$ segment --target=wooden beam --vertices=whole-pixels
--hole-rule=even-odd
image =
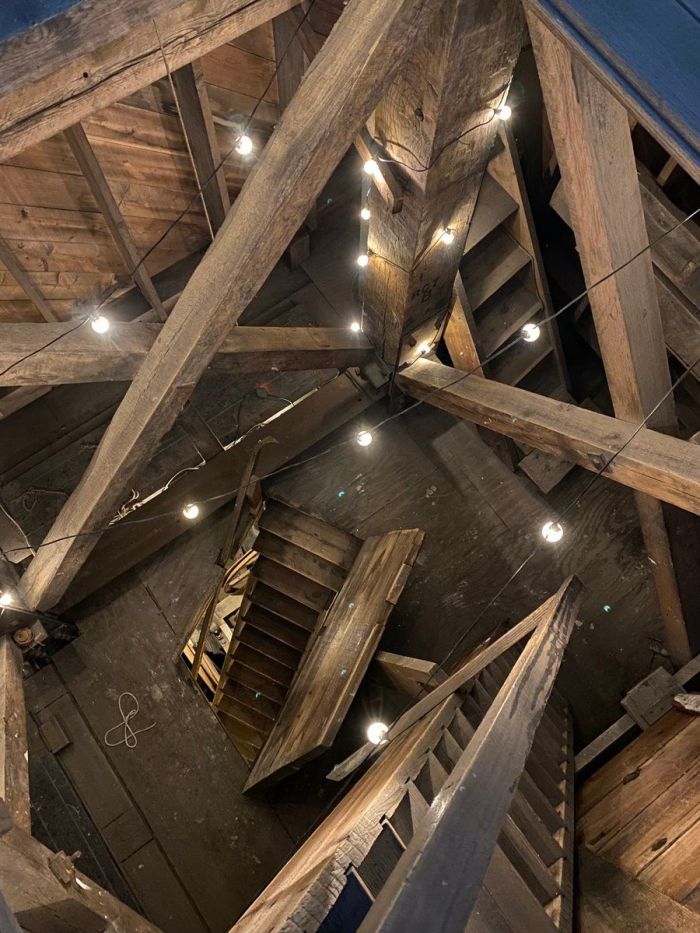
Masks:
[[[0,877],[6,901],[22,927],[28,930],[95,931],[109,929],[128,931],[132,933],[160,933],[156,927],[82,873],[74,869],[64,854],[55,854],[32,836],[18,828],[14,828],[0,839]],[[66,882],[60,880],[51,866],[56,866],[59,874],[65,873]]]
[[[460,380],[460,374],[452,368],[421,358],[398,375],[396,384],[406,393],[471,422],[482,425],[543,451],[592,471],[600,470],[620,448],[629,443],[602,476],[700,515],[700,446],[644,428],[629,442],[635,427],[620,420],[490,380],[469,376]]]
[[[39,314],[48,322],[58,321],[58,317],[52,309],[41,291],[32,280],[31,276],[16,257],[9,243],[0,236],[0,259],[10,273],[24,292],[27,297],[34,305]]]
[[[154,345],[163,327],[160,323],[113,322],[107,335],[98,335],[87,325],[75,331],[75,322],[55,324],[0,324],[0,370],[8,369],[17,360],[30,357],[0,376],[0,386],[32,386],[130,380],[134,378]],[[210,365],[209,372],[233,373],[256,373],[273,370],[288,371],[311,369],[342,369],[367,363],[374,356],[369,342],[363,334],[354,334],[348,328],[241,326],[232,328]],[[35,352],[54,338],[57,342],[41,352]],[[1,412],[4,399],[0,399]]]
[[[153,309],[157,311],[162,320],[166,318],[160,299],[147,270],[145,263],[141,263],[141,258],[109,185],[85,132],[80,123],[65,130],[65,135],[74,156],[87,182],[100,210],[128,273],[131,277]]]
[[[527,644],[427,813],[415,828],[414,835],[359,928],[359,933],[401,933],[413,929],[443,933],[466,929],[497,844],[498,838],[556,678],[581,603],[582,585],[575,576],[564,583],[550,609]]]
[[[186,0],[109,0],[90,6],[78,1],[67,11],[9,39],[0,48],[0,161],[5,161],[23,149],[76,124],[94,112],[166,76],[167,72],[181,67],[290,9],[298,0]]]
[[[513,0],[457,0],[443,4],[374,116],[374,136],[382,143],[390,158],[395,159],[406,189],[401,214],[393,215],[384,211],[374,188],[369,196],[369,265],[364,273],[365,329],[383,359],[392,367],[406,358],[415,358],[416,350],[401,352],[403,341],[423,325],[429,328],[428,343],[433,341],[439,325],[449,310],[455,276],[463,253],[471,218],[498,124],[493,113],[508,89],[522,36],[521,6]],[[449,246],[440,241],[440,233],[449,227],[455,238]],[[460,143],[454,138],[468,133]]]
[[[124,488],[149,460],[162,436],[169,430],[203,372],[241,314],[267,278],[350,143],[355,127],[364,123],[396,75],[401,62],[434,11],[439,0],[355,0],[344,11],[291,104],[287,108],[233,206],[220,233],[191,278],[111,422],[83,478],[62,509],[46,540],[64,539],[40,550],[21,579],[23,593],[29,607],[55,605],[98,540],[98,532],[112,519],[121,502]]]
[[[297,33],[298,22],[293,14],[299,10],[298,6],[293,10],[274,19],[272,25],[277,71],[276,79],[280,111],[284,111],[291,101],[301,82],[305,71],[304,50],[300,41],[296,41],[296,37],[301,31],[303,27],[299,27],[299,33]],[[315,48],[308,57],[311,62],[319,48]],[[304,25],[308,24],[308,17],[303,19]]]
[[[624,269],[622,265],[649,245],[626,110],[549,29],[534,14],[529,15],[530,32],[553,139],[560,165],[579,254],[589,293],[589,299],[616,417],[634,424],[649,416],[648,426],[671,434],[678,431],[650,251],[643,253]],[[690,649],[677,577],[674,567],[666,522],[674,522],[670,513],[665,518],[660,505],[637,497],[640,524],[649,556],[670,653],[677,666],[690,659]],[[687,585],[697,587],[694,577]]]
[[[445,327],[444,338],[450,358],[455,369],[481,376],[484,375],[475,338],[476,329],[473,316],[459,271],[455,278],[451,310]]]
[[[230,201],[213,120],[207,91],[198,62],[192,62],[172,72],[177,107],[191,156],[197,184],[201,191],[201,198],[213,237],[222,225],[230,206]]]
[[[23,685],[23,654],[9,635],[0,636],[0,796],[6,804],[14,825],[27,832],[31,831],[31,813],[29,791],[27,729]]]

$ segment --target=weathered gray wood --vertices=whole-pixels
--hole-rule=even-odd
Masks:
[[[548,612],[531,638],[399,862],[361,926],[361,933],[377,930],[403,932],[409,929],[429,929],[434,932],[464,930],[476,901],[493,854],[501,827],[557,674],[581,602],[582,584],[573,576],[563,584]]]
[[[332,743],[375,651],[389,615],[398,597],[422,542],[423,532],[412,528],[366,539],[336,599],[325,617],[322,629],[304,657],[280,715],[252,770],[245,789],[280,778]]]
[[[23,662],[22,653],[9,635],[0,636],[0,797],[4,800],[14,824],[26,832],[31,831],[31,821],[29,787],[27,731],[23,686]]]
[[[27,297],[33,304],[42,317],[49,322],[55,321],[59,318],[48,303],[41,291],[33,281],[30,274],[22,265],[15,255],[9,243],[0,236],[0,259],[20,286]]]
[[[230,206],[230,201],[217,140],[206,87],[201,74],[201,68],[196,61],[173,71],[172,76],[178,110],[190,152],[197,181],[205,211],[213,237],[222,225]]]
[[[398,375],[397,383],[406,393],[461,417],[593,471],[600,469],[629,442],[603,476],[700,515],[700,451],[696,445],[643,428],[629,441],[636,427],[620,420],[510,386],[470,376],[458,382],[460,374],[449,367],[422,358]]]
[[[145,264],[140,262],[140,254],[118,206],[106,177],[100,165],[84,130],[80,123],[65,130],[65,135],[72,152],[86,179],[129,275],[161,319],[165,319],[165,313],[159,296],[151,279]]]
[[[18,33],[3,44],[0,107],[0,159],[5,160],[21,150],[83,120],[86,116],[164,77],[169,69],[177,69],[293,7],[297,0],[262,0],[252,4],[247,0],[154,0],[83,0],[72,5],[65,13],[55,16],[32,29]]]
[[[69,334],[76,322],[48,324],[0,324],[0,371],[12,367],[0,377],[0,386],[41,386],[98,381],[121,381],[133,379],[148,355],[162,329],[162,324],[114,321],[106,335],[96,334],[88,324]],[[209,372],[249,373],[334,368],[341,369],[362,365],[372,358],[371,344],[363,334],[354,334],[348,328],[262,327],[233,327],[209,366]],[[37,353],[38,349],[55,338],[57,343]],[[30,358],[17,365],[11,365],[26,356]]]
[[[264,282],[349,145],[355,127],[365,121],[397,73],[402,60],[437,6],[437,2],[357,0],[345,9],[246,182],[218,236],[187,285],[110,424],[81,483],[67,501],[49,533],[49,539],[64,538],[39,552],[23,577],[22,589],[28,605],[55,605],[98,540],[97,532],[114,516],[127,485],[152,454],[236,320]]]

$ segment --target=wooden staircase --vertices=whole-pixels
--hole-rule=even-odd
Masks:
[[[233,624],[234,635],[230,642],[212,704],[229,736],[248,763],[253,763],[277,719],[293,680],[323,614],[342,585],[361,547],[359,539],[317,518],[276,500],[268,499],[258,523],[260,531],[254,545],[257,555],[249,576],[241,606]]]

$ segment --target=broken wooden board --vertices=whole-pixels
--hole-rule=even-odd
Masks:
[[[331,745],[344,718],[378,644],[390,612],[398,599],[425,535],[420,529],[406,529],[370,538],[365,541],[344,584],[327,613],[323,626],[305,656],[289,692],[283,709],[256,761],[244,789],[278,780]]]

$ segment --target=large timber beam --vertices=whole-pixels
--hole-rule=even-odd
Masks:
[[[26,603],[32,608],[56,604],[96,543],[99,533],[116,514],[127,486],[154,453],[160,438],[170,429],[202,374],[244,310],[269,275],[350,144],[356,127],[364,123],[395,77],[404,58],[435,11],[438,0],[355,0],[345,9],[245,183],[216,238],[184,290],[110,424],[81,481],[60,512],[42,548],[30,564],[20,584]]]
[[[22,654],[9,635],[0,636],[0,796],[4,801],[13,824],[30,833],[31,823],[28,770],[26,714],[23,689]]]
[[[397,386],[409,395],[470,421],[595,472],[603,467],[629,440],[636,427],[624,421],[504,384],[474,376],[465,376],[450,367],[420,358],[397,377]],[[602,475],[607,478],[700,515],[700,446],[645,428],[640,430]]]
[[[183,66],[293,7],[298,0],[173,0],[101,0],[100,4],[77,1],[65,11],[0,42],[0,162],[8,159],[25,148],[85,119],[92,113],[135,92]]]
[[[0,377],[1,386],[53,385],[110,381],[125,381],[133,379],[148,355],[162,329],[162,324],[138,322],[113,322],[107,335],[98,335],[88,325],[75,331],[75,322],[51,324],[0,324],[0,371],[7,370]],[[289,371],[332,368],[341,369],[366,364],[374,355],[365,335],[352,333],[348,328],[305,327],[241,326],[232,328],[210,365],[209,372],[257,373],[269,370]],[[37,352],[53,339],[57,342]]]
[[[643,252],[633,263],[623,264],[649,246],[627,113],[612,94],[533,13],[528,16],[532,42],[555,147],[561,169],[577,245],[615,414],[621,420],[636,424],[646,417],[651,428],[670,433],[677,433],[673,395],[650,251]],[[679,580],[674,565],[668,530],[673,534],[674,516],[658,503],[637,495],[640,524],[649,556],[670,653],[676,665],[686,663],[691,655],[682,602],[683,589],[687,586],[695,599],[696,579]]]
[[[368,237],[370,261],[364,273],[365,329],[384,360],[393,367],[400,358],[415,356],[416,350],[400,353],[404,339],[413,336],[413,346],[424,341],[432,342],[451,303],[453,286],[467,237],[468,228],[497,128],[494,110],[506,95],[520,46],[523,25],[520,4],[514,0],[459,0],[442,4],[374,116],[374,133],[402,176],[406,189],[400,214],[388,212],[374,187],[369,194],[370,219]],[[455,237],[449,246],[440,240],[440,232],[449,228]]]

